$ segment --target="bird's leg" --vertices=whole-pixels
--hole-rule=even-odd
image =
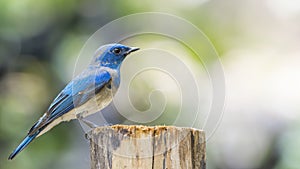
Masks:
[[[98,126],[92,122],[83,118],[83,114],[87,112],[85,111],[77,114],[76,113],[76,118],[80,121],[84,123],[86,125],[91,128],[97,128]]]

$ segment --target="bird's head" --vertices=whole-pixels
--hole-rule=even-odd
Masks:
[[[111,68],[115,68],[119,67],[122,62],[125,58],[126,56],[132,52],[139,50],[139,48],[135,47],[130,47],[120,44],[109,44],[107,45],[101,46],[96,52],[93,60],[92,61],[91,65],[97,65]]]

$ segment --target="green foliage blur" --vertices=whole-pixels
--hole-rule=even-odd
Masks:
[[[115,0],[108,1],[92,0],[46,0],[42,1],[34,0],[0,0],[0,169],[14,169],[18,168],[31,169],[74,168],[74,169],[89,168],[88,142],[84,138],[84,134],[76,121],[59,125],[45,135],[37,139],[22,152],[12,161],[6,160],[10,153],[21,141],[32,124],[40,117],[57,93],[72,79],[75,62],[80,50],[88,38],[103,25],[122,16],[140,12],[163,12],[173,14],[187,19],[201,29],[208,37],[216,48],[224,64],[226,75],[228,79],[229,91],[228,111],[225,115],[219,131],[208,145],[208,168],[214,169],[223,168],[251,168],[255,169],[274,168],[278,169],[299,168],[300,153],[297,149],[300,143],[299,132],[299,106],[291,106],[296,97],[294,90],[284,91],[291,86],[282,85],[269,87],[268,83],[274,81],[278,84],[275,77],[278,72],[273,74],[284,63],[295,63],[299,61],[293,57],[300,53],[295,47],[299,39],[295,39],[295,34],[299,35],[299,18],[300,14],[298,8],[289,8],[281,5],[281,1],[271,2],[252,1],[192,0],[137,1],[131,0],[127,1]],[[282,69],[284,77],[293,71]],[[282,55],[286,56],[286,62],[279,61]],[[271,99],[288,97],[287,101]],[[296,79],[292,76],[285,81]],[[263,81],[269,78],[270,81]],[[277,105],[274,109],[270,108]],[[289,10],[294,12],[285,12]]]

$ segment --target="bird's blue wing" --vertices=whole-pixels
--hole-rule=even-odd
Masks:
[[[75,79],[68,84],[54,100],[48,109],[45,116],[35,124],[29,132],[30,133],[38,128],[43,128],[54,120],[73,109],[73,108],[81,105],[88,101],[91,97],[95,95],[101,88],[111,80],[111,75],[106,71],[98,71],[97,72],[93,71],[88,73],[89,74],[84,74]]]
[[[20,144],[11,154],[9,157],[9,160],[13,158],[29,144],[29,143],[33,141],[36,136],[52,122],[59,117],[67,113],[75,107],[85,103],[86,102],[99,91],[107,84],[111,82],[111,76],[109,72],[103,70],[97,71],[86,73],[88,74],[83,74],[79,76],[70,82],[59,94],[54,100],[50,106],[45,114],[32,126],[24,140]]]

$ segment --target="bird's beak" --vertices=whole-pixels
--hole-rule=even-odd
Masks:
[[[126,55],[127,55],[131,53],[140,49],[141,48],[136,47],[132,47],[127,51]]]

